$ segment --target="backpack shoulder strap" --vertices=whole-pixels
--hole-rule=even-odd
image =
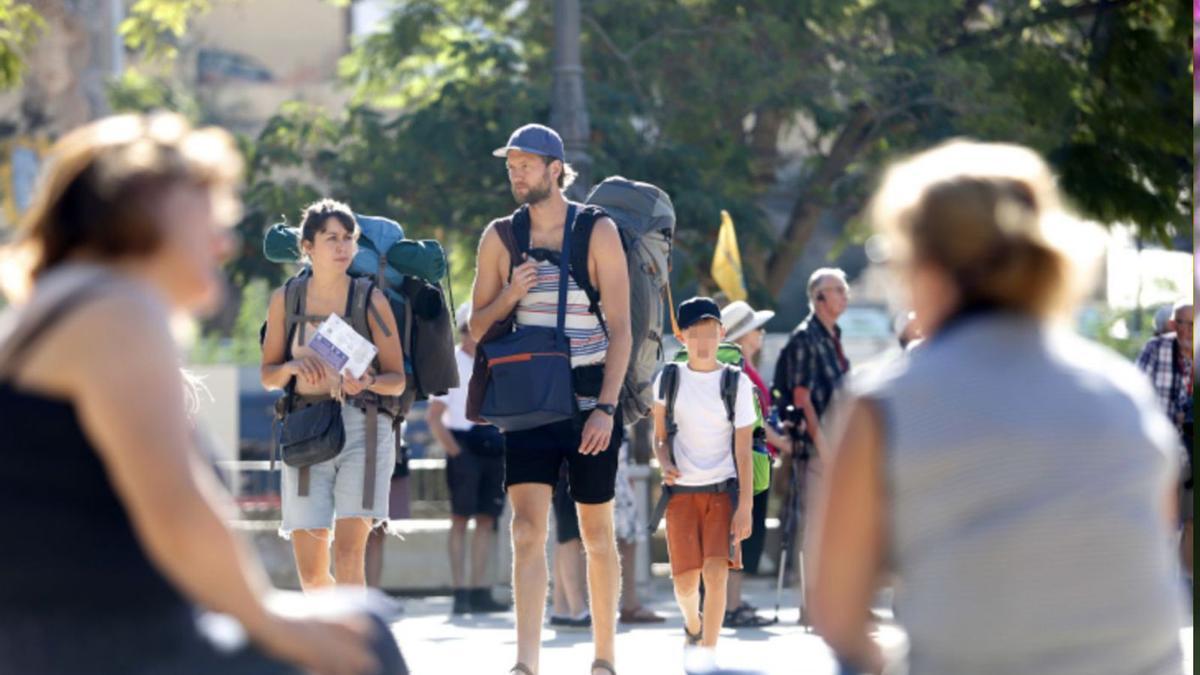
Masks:
[[[285,333],[286,337],[285,350],[285,359],[292,359],[292,345],[295,339],[296,331],[299,330],[299,338],[303,344],[306,328],[305,307],[308,275],[297,275],[287,280],[284,287],[285,307]]]
[[[735,423],[736,419],[736,406],[741,373],[741,369],[735,366],[726,365],[723,369],[720,386],[721,395],[726,411],[728,420],[731,426],[731,452],[733,456],[735,471],[737,470],[736,443],[737,428]]]
[[[368,314],[374,317],[386,337],[391,337],[391,333],[371,300],[373,292],[377,286],[375,280],[365,277],[359,277],[352,280],[352,286],[349,316],[351,324],[359,334],[366,338],[371,340],[371,331]]]
[[[498,231],[508,250],[510,258],[510,279],[512,269],[519,265],[523,257],[529,252],[531,245],[531,229],[532,225],[528,207],[523,206],[514,212],[509,220],[509,238],[505,241],[504,231]]]
[[[107,279],[99,282],[88,284],[68,292],[26,324],[15,328],[7,343],[3,347],[4,354],[0,362],[0,382],[6,382],[18,367],[29,350],[62,319],[69,315],[71,311],[102,295],[102,291],[107,290],[111,284]]]
[[[679,386],[679,366],[675,363],[669,363],[664,366],[659,383],[659,397],[663,399],[666,413],[667,443],[672,462],[674,461],[674,439],[677,432],[677,426],[675,422],[674,410]]]
[[[590,243],[597,219],[608,216],[600,207],[593,205],[580,205],[571,233],[570,274],[577,284],[585,293],[589,302],[589,310],[600,322],[605,335],[608,335],[607,325],[600,310],[600,292],[591,281],[589,265]]]
[[[594,292],[598,297],[598,289],[594,288],[590,278],[590,271],[588,263],[590,252],[590,243],[595,224],[598,219],[607,215],[601,208],[593,205],[580,205],[572,231],[571,274],[579,286],[589,294],[590,299]]]
[[[735,421],[736,409],[736,405],[741,372],[740,368],[730,365],[726,365],[723,369],[721,380],[721,395],[727,414],[727,418],[732,425]]]
[[[507,277],[511,281],[512,272],[521,258],[523,251],[527,251],[529,246],[528,221],[527,211],[524,206],[508,217],[495,220],[492,225],[509,255],[510,263]],[[518,242],[516,222],[524,211],[526,220],[525,227],[526,233],[524,250]]]
[[[292,346],[295,340],[297,330],[300,330],[300,338],[303,343],[306,322],[305,307],[308,276],[303,274],[299,274],[288,279],[285,283],[284,289],[285,305],[285,344],[284,361],[290,361],[293,357]],[[284,404],[284,411],[291,411],[294,402],[297,379],[294,375],[288,381],[284,388],[285,399]],[[275,462],[273,453],[271,462]]]

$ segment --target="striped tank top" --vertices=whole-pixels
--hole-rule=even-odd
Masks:
[[[573,277],[569,277],[566,308],[565,331],[570,341],[571,353],[571,364],[573,368],[604,364],[608,347],[608,339],[597,317],[589,311],[589,302],[586,292],[580,288]],[[537,280],[535,285],[518,304],[515,324],[522,326],[556,327],[557,309],[559,282],[559,266],[549,261],[537,261]],[[588,397],[578,397],[581,411],[594,408],[597,399]]]

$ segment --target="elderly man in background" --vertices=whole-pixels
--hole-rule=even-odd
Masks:
[[[1193,352],[1194,310],[1191,301],[1179,301],[1173,308],[1166,332],[1150,339],[1137,359],[1137,365],[1150,377],[1159,402],[1179,431],[1187,452],[1187,460],[1181,485],[1180,516],[1182,531],[1180,546],[1181,560],[1190,584],[1193,573],[1193,502],[1191,468],[1193,440]]]

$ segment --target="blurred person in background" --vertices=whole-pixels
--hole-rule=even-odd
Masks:
[[[640,539],[645,543],[644,537],[645,527],[642,523],[646,518],[639,516],[634,487],[629,474],[629,443],[627,439],[620,448],[614,502],[614,530],[621,562],[622,584],[621,588],[619,622],[627,625],[664,623],[666,619],[643,605],[639,597],[637,583],[637,549]]]
[[[495,551],[497,523],[504,507],[504,436],[495,426],[473,423],[466,418],[468,384],[472,373],[476,344],[469,331],[470,301],[458,307],[456,318],[460,333],[460,343],[455,353],[458,369],[460,386],[430,400],[427,418],[431,432],[446,452],[446,477],[451,498],[451,530],[448,544],[454,596],[452,614],[507,612],[509,606],[493,599],[486,575],[490,559]],[[469,586],[466,581],[465,568],[467,527],[471,519],[476,520],[471,545]]]
[[[380,588],[384,563],[384,552],[387,537],[394,533],[392,521],[411,519],[410,468],[410,449],[406,442],[408,425],[405,420],[397,429],[395,437],[395,460],[392,474],[389,494],[388,525],[373,528],[368,538],[365,557],[366,579],[367,585],[373,588]]]
[[[917,347],[924,341],[924,333],[916,317],[916,312],[909,311],[896,320],[895,330],[901,349],[908,351]]]
[[[565,461],[561,467],[558,482],[553,491],[552,502],[555,522],[556,542],[554,550],[552,609],[546,622],[552,629],[569,631],[586,631],[592,628],[592,619],[589,608],[586,583],[587,567],[578,514],[569,493],[568,467]]]
[[[228,496],[205,461],[187,413],[180,353],[168,323],[174,315],[210,313],[219,305],[222,286],[220,266],[234,245],[228,227],[237,220],[236,182],[242,166],[232,136],[218,129],[193,130],[181,115],[108,117],[68,133],[51,149],[49,169],[22,224],[18,244],[6,269],[28,294],[22,303],[7,311],[0,323],[0,421],[8,434],[0,467],[0,511],[6,523],[5,554],[0,557],[0,673],[406,673],[387,625],[362,613],[334,618],[289,618],[265,598],[271,589],[261,562],[225,522],[235,512]]]
[[[1154,321],[1154,336],[1160,336],[1166,333],[1172,332],[1174,330],[1172,313],[1173,309],[1172,305],[1163,305],[1155,312]]]
[[[929,336],[923,348],[853,384],[821,483],[814,520],[811,598],[815,628],[845,663],[876,674],[885,668],[879,647],[868,635],[869,607],[879,581],[893,568],[899,580],[895,602],[909,639],[909,672],[928,674],[1070,673],[1175,674],[1182,672],[1181,605],[1168,538],[1174,517],[1179,441],[1141,373],[1124,359],[1068,331],[1064,322],[1084,288],[1074,258],[1100,252],[1100,236],[1063,212],[1054,178],[1040,156],[1020,146],[953,141],[898,164],[888,172],[870,210],[876,228],[893,242],[895,270]]]
[[[787,486],[780,510],[781,531],[789,533],[786,549],[786,585],[793,586],[801,570],[799,553],[805,539],[809,475],[818,473],[828,449],[822,424],[837,392],[851,367],[841,341],[841,328],[836,324],[849,306],[849,287],[845,271],[835,268],[819,268],[810,275],[806,288],[810,313],[792,332],[777,361],[773,381],[774,402],[780,422],[793,442],[783,449],[787,460],[781,472],[781,483]],[[801,606],[800,623],[807,622],[805,610]]]
[[[1194,309],[1191,301],[1179,301],[1171,309],[1163,333],[1150,339],[1142,350],[1136,364],[1149,377],[1161,406],[1177,429],[1184,445],[1186,462],[1180,487],[1180,521],[1181,525],[1180,556],[1189,584],[1193,576],[1193,516],[1194,508],[1191,465],[1193,441],[1193,359]]]
[[[730,569],[727,590],[727,609],[722,626],[730,628],[751,628],[769,625],[773,622],[757,614],[757,608],[743,599],[742,588],[745,575],[758,575],[766,537],[766,519],[770,490],[765,490],[753,497],[751,536],[741,543],[743,566],[741,570]],[[735,301],[721,309],[721,319],[726,331],[725,341],[735,343],[740,347],[744,359],[743,370],[749,378],[759,399],[760,409],[765,416],[773,409],[773,400],[770,391],[755,366],[763,344],[766,323],[774,317],[775,312],[770,310],[757,311],[745,301]],[[777,431],[769,424],[763,425],[772,457],[778,456],[780,452],[791,455],[791,440]]]

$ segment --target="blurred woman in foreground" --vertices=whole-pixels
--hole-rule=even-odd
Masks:
[[[6,525],[4,555],[0,557],[0,673],[357,673],[402,671],[399,654],[384,625],[364,614],[346,612],[339,618],[288,618],[263,603],[270,586],[259,562],[224,523],[230,506],[210,467],[202,463],[185,410],[181,360],[167,322],[174,312],[205,312],[217,306],[222,286],[219,266],[233,246],[227,227],[237,219],[235,184],[242,166],[229,134],[215,129],[193,130],[182,117],[163,115],[110,117],[68,133],[51,151],[49,170],[22,225],[17,257],[29,263],[26,302],[4,315],[0,330],[0,426],[7,434],[0,457],[0,512]]]
[[[1071,673],[1180,674],[1180,601],[1170,547],[1178,439],[1156,405],[1148,384],[1131,363],[1059,326],[1083,288],[1070,252],[1090,251],[1096,236],[1063,212],[1053,177],[1039,156],[1022,147],[953,141],[901,163],[888,172],[871,208],[875,227],[889,239],[893,261],[928,336],[921,350],[852,384],[836,451],[824,479],[817,513],[811,597],[816,628],[843,660],[870,672],[882,672],[883,658],[866,630],[877,581],[890,569],[898,575],[895,611],[909,637],[909,667],[913,674]]]

